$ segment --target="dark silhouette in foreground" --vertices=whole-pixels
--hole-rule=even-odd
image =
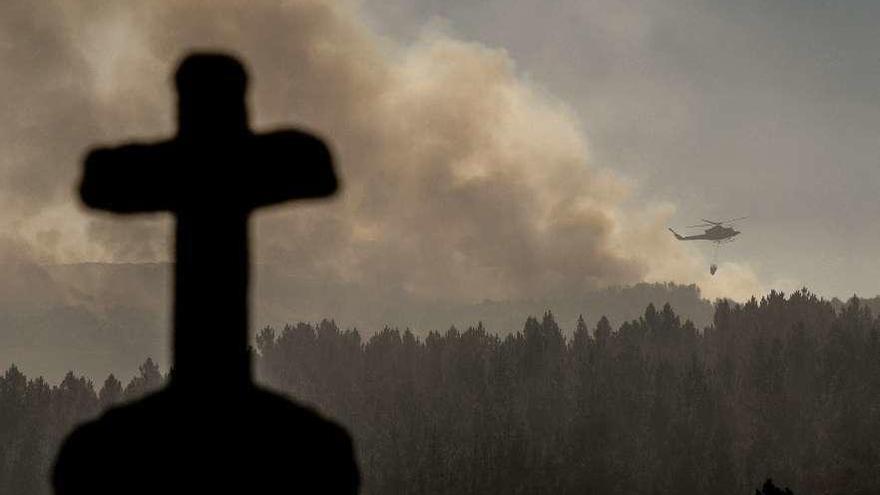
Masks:
[[[768,478],[763,485],[762,490],[755,490],[755,495],[793,495],[793,492],[787,487],[783,490],[779,488]]]
[[[176,72],[179,126],[176,138],[153,144],[134,144],[91,151],[86,160],[80,195],[88,207],[119,213],[170,211],[177,217],[174,319],[174,363],[171,381],[165,389],[138,402],[112,409],[100,418],[77,429],[66,440],[56,460],[53,482],[56,493],[227,493],[230,489],[250,493],[355,493],[358,489],[359,477],[350,438],[342,428],[280,396],[257,388],[252,381],[247,341],[249,260],[248,249],[248,217],[253,209],[288,200],[328,196],[338,188],[330,156],[321,139],[292,129],[257,135],[249,131],[245,101],[247,74],[240,63],[227,55],[197,54],[186,57]]]
[[[616,327],[597,315],[561,325],[553,314],[527,320],[511,335],[491,333],[480,325],[420,335],[390,327],[366,336],[328,321],[262,328],[254,342],[253,368],[262,383],[316,407],[342,423],[357,440],[362,481],[363,494],[425,493],[435,495],[544,493],[749,495],[769,477],[798,494],[880,494],[879,460],[880,416],[865,414],[880,407],[880,321],[859,298],[840,308],[804,290],[785,296],[777,292],[742,305],[718,300],[713,326],[698,330],[669,307],[648,306],[641,317]],[[111,376],[80,376],[70,372],[56,387],[11,365],[0,377],[0,494],[41,495],[61,435],[109,406],[146,395],[168,380],[148,358],[125,384]],[[156,471],[152,461],[141,466],[137,480]],[[212,349],[211,333],[205,333],[203,348]],[[255,436],[263,425],[254,423]]]

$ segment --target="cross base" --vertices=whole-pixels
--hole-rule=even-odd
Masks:
[[[235,493],[311,493],[350,494],[357,493],[359,477],[349,436],[341,427],[279,395],[252,386],[237,393],[210,397],[192,397],[171,387],[131,404],[112,409],[97,420],[81,426],[66,441],[56,464],[53,481],[56,495],[84,494]]]

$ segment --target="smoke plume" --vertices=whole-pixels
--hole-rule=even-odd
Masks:
[[[180,58],[190,50],[216,49],[240,55],[251,69],[251,121],[257,131],[297,123],[329,140],[343,183],[342,193],[331,201],[283,206],[258,215],[254,230],[258,269],[257,316],[282,307],[308,318],[346,303],[334,287],[357,287],[374,297],[429,301],[473,301],[568,297],[600,287],[650,280],[671,280],[702,285],[705,295],[743,297],[761,290],[749,267],[723,264],[716,278],[708,277],[706,260],[695,249],[674,242],[664,228],[673,208],[667,205],[634,205],[638,187],[614,174],[612,164],[592,164],[587,141],[574,113],[535,83],[523,77],[505,51],[462,40],[437,27],[427,27],[418,41],[405,47],[370,30],[353,3],[296,1],[61,2],[14,1],[0,5],[2,34],[0,85],[8,102],[0,139],[3,213],[0,223],[33,263],[120,262],[168,261],[169,219],[162,216],[131,220],[82,212],[73,193],[82,154],[93,144],[165,137],[174,132],[173,95],[170,76]],[[273,299],[259,273],[283,274],[288,283],[315,289],[329,300],[318,310],[299,301]],[[82,300],[90,300],[81,290],[64,292]],[[108,297],[118,291],[97,289],[90,291]],[[76,283],[57,276],[57,284]]]

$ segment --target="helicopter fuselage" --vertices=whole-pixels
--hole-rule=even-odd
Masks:
[[[681,236],[673,230],[669,229],[677,239],[682,241],[693,240],[708,240],[717,242],[727,240],[737,236],[740,232],[730,227],[714,226],[705,230],[703,235]]]
[[[709,240],[722,240],[734,237],[740,233],[740,232],[731,227],[714,226],[704,231],[706,232],[704,234]]]

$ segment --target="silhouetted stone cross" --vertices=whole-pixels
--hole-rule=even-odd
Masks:
[[[176,247],[174,325],[174,382],[181,385],[196,381],[202,386],[222,383],[224,388],[250,379],[247,350],[248,302],[248,216],[254,208],[294,199],[326,196],[336,191],[337,183],[326,146],[319,139],[298,131],[288,130],[256,135],[249,130],[244,97],[247,83],[245,69],[235,60],[224,55],[200,54],[188,57],[177,70],[179,132],[174,139],[153,144],[131,144],[115,148],[93,150],[87,158],[80,194],[89,207],[120,213],[169,211],[176,215]],[[199,379],[209,373],[211,380]]]
[[[248,304],[248,217],[253,209],[288,200],[330,195],[338,187],[328,150],[318,138],[292,129],[257,135],[248,129],[244,97],[247,83],[245,69],[234,59],[225,55],[199,54],[187,57],[177,71],[179,130],[173,139],[152,144],[134,144],[92,151],[86,160],[80,195],[88,206],[117,213],[169,211],[176,215],[176,244],[174,326],[174,370],[169,386],[141,400],[110,409],[98,419],[82,425],[67,437],[57,457],[52,479],[56,495],[136,493],[308,493],[351,494],[358,492],[359,475],[349,434],[340,426],[282,396],[264,390],[252,384],[247,344]]]

